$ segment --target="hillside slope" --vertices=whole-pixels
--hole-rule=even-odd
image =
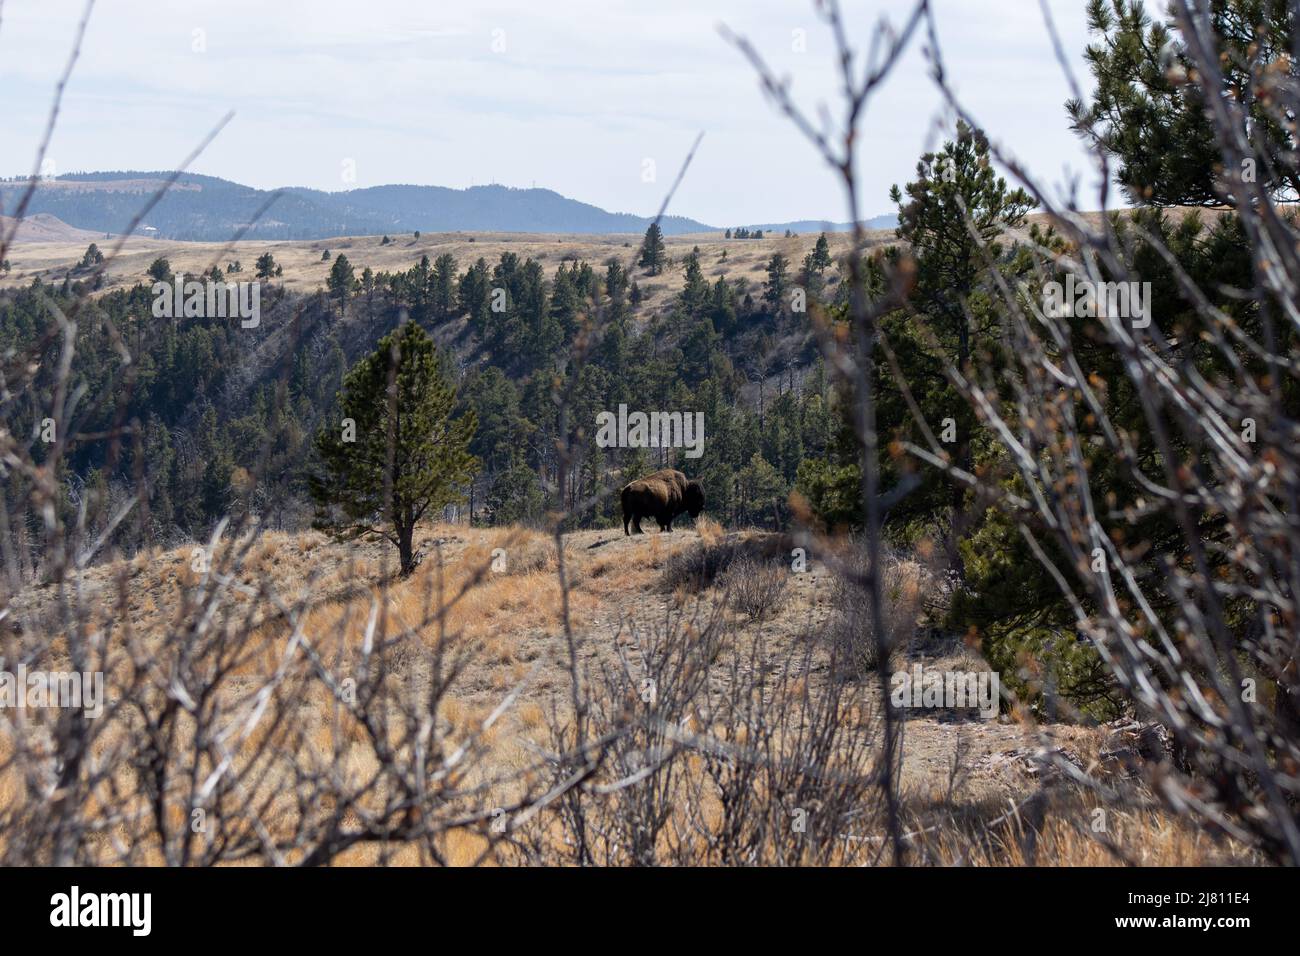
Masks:
[[[71,226],[54,216],[46,213],[38,213],[33,215],[25,216],[14,231],[15,221],[12,217],[0,215],[0,236],[7,236],[13,233],[11,242],[17,245],[41,245],[71,243],[77,246],[103,240],[102,234]]]
[[[316,607],[310,620],[324,633],[344,620],[360,626],[373,596],[384,594],[398,619],[417,620],[433,580],[442,573],[449,594],[490,566],[498,552],[504,559],[500,571],[489,572],[449,613],[447,630],[473,650],[456,700],[471,713],[486,713],[517,683],[523,688],[506,726],[526,732],[551,705],[563,705],[567,692],[567,655],[553,541],[526,529],[434,525],[416,535],[423,561],[411,579],[394,579],[395,553],[384,541],[336,543],[316,533],[264,534],[239,576],[246,588],[265,588],[290,604],[309,599]],[[773,533],[752,531],[726,533],[705,518],[700,529],[627,537],[619,528],[576,532],[564,536],[571,622],[582,662],[591,667],[617,667],[620,653],[645,643],[647,635],[728,606],[726,564],[746,556],[773,562],[785,539]],[[789,573],[771,613],[756,621],[729,607],[725,612],[735,625],[733,649],[745,653],[761,637],[763,667],[778,668],[813,644],[808,678],[819,685],[834,678],[827,668],[828,648],[817,644],[836,614],[833,573],[816,560],[802,573]],[[118,625],[148,635],[174,626],[182,592],[200,583],[192,568],[193,545],[159,554],[99,565],[87,571],[80,585],[88,603],[110,606],[123,575],[131,581],[127,616]],[[969,759],[1033,745],[1032,736],[1015,723],[944,713],[909,718],[906,738],[905,782],[924,791],[942,780],[960,745]],[[42,631],[58,619],[50,588],[36,587],[15,598],[10,628]],[[984,664],[958,644],[920,641],[918,620],[909,622],[909,660],[974,668]],[[901,580],[909,594],[896,611],[915,618],[926,571],[905,561]],[[1016,783],[996,761],[987,761],[976,782],[982,790]],[[684,568],[695,567],[703,554],[713,555],[717,573],[709,582],[680,582]],[[850,676],[865,696],[876,694],[869,675]],[[1063,725],[1055,730],[1071,740],[1084,741],[1088,732]],[[720,658],[713,679],[718,687],[733,678]]]
[[[388,233],[476,231],[602,234],[643,232],[651,220],[645,217],[609,212],[546,189],[517,189],[493,184],[462,189],[414,185],[387,185],[332,192],[293,187],[266,191],[213,177],[184,173],[168,188],[169,173],[131,171],[77,174],[40,182],[30,202],[29,214],[48,213],[78,227],[101,233],[124,233],[147,201],[159,190],[167,189],[135,231],[154,238],[199,241],[228,241],[241,234],[258,239],[313,239],[345,235],[379,235]],[[660,224],[666,234],[710,231],[712,227],[681,216],[666,216]],[[7,209],[26,188],[26,182],[0,182],[0,198]]]
[[[210,572],[196,569],[194,546],[93,566],[76,583],[108,647],[128,641],[137,656],[152,646],[151,669],[161,678],[183,665],[171,655],[191,653],[186,609],[221,579],[233,605],[212,620],[219,629],[239,620],[253,647],[220,694],[246,694],[286,650],[283,608],[305,608],[294,629],[337,673],[355,673],[362,646],[382,646],[396,687],[419,688],[432,679],[429,668],[452,669],[451,693],[438,706],[438,739],[473,756],[461,787],[486,789],[508,805],[514,776],[543,756],[571,723],[571,653],[594,715],[613,716],[636,704],[619,696],[652,672],[664,680],[657,693],[677,694],[675,655],[724,628],[687,714],[704,719],[703,740],[728,709],[806,693],[813,700],[841,688],[840,717],[866,742],[877,732],[878,697],[873,675],[831,668],[828,637],[843,631],[835,577],[818,561],[792,574],[782,537],[753,531],[726,532],[706,518],[694,529],[625,538],[619,529],[577,532],[563,537],[569,608],[566,629],[553,539],[531,530],[440,525],[424,527],[417,538],[424,561],[410,578],[394,579],[391,548],[379,542],[334,543],[316,534],[267,534],[248,540],[238,565],[223,564],[232,544],[221,545]],[[1108,775],[1102,755],[1124,731],[1063,725],[1037,725],[941,710],[904,711],[902,792],[908,803],[912,845],[926,862],[1093,865],[1114,861],[1087,828],[1092,815],[1078,793],[1034,756],[1045,745],[1089,774]],[[267,833],[279,834],[304,818],[286,787],[332,753],[337,771],[364,778],[375,766],[366,729],[342,724],[335,698],[315,687],[278,712],[276,727],[247,737],[246,750],[272,739],[291,749],[266,751],[256,788],[268,801],[261,817]],[[891,559],[888,614],[907,646],[893,667],[969,670],[987,666],[959,642],[920,638],[919,595],[935,593],[926,569],[911,560]],[[1211,847],[1170,818],[1148,810],[1112,811],[1109,836],[1141,863],[1222,863],[1238,853],[1230,845]],[[47,584],[31,587],[9,601],[6,628],[16,637],[47,648],[46,667],[69,667],[59,634],[59,597]],[[470,828],[439,844],[445,863],[477,863],[492,848]],[[382,849],[392,863],[417,863],[424,859],[417,846]],[[757,614],[751,583],[766,580],[772,600]],[[360,847],[339,862],[372,863],[381,849]],[[0,771],[0,806],[19,793]],[[681,770],[709,789],[698,759]],[[805,733],[788,712],[778,718],[788,733]],[[131,799],[129,777],[116,801]],[[642,799],[633,780],[626,799]]]

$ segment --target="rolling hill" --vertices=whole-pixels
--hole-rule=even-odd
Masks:
[[[342,235],[377,235],[389,233],[464,231],[500,232],[631,233],[644,231],[650,220],[629,214],[612,213],[544,189],[517,189],[496,185],[456,189],[433,186],[387,185],[334,193],[295,187],[272,191],[257,189],[214,177],[190,174],[179,177],[136,228],[136,233],[171,240],[224,241],[244,229],[246,239],[312,239]],[[73,174],[40,183],[28,209],[29,214],[51,214],[69,225],[99,233],[125,233],[146,200],[165,185],[168,172],[122,172]],[[670,234],[710,231],[711,226],[673,215],[662,220],[663,231]],[[0,200],[10,209],[26,186],[23,181],[0,182]]]
[[[164,240],[228,241],[241,232],[247,239],[296,240],[421,232],[512,232],[582,234],[632,234],[644,232],[651,220],[634,214],[610,212],[544,188],[517,189],[496,184],[459,189],[436,186],[392,184],[334,192],[295,187],[265,191],[212,176],[184,173],[134,228],[135,233]],[[40,182],[28,208],[28,215],[50,215],[73,227],[101,234],[126,232],[150,197],[165,186],[169,172],[120,171],[71,174]],[[668,236],[723,230],[683,216],[665,216],[660,225]],[[27,185],[23,179],[0,181],[0,208],[12,209]],[[815,220],[761,225],[764,231],[818,232],[829,226]],[[828,224],[833,232],[847,228],[846,224]]]

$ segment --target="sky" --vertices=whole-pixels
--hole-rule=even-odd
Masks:
[[[257,187],[302,186],[332,190],[396,183],[465,187],[490,183],[544,187],[612,211],[654,215],[697,134],[705,136],[669,211],[717,226],[848,217],[840,183],[814,150],[763,96],[749,63],[720,33],[720,24],[753,42],[810,114],[840,115],[832,41],[811,0],[426,0],[168,0],[100,0],[93,10],[47,156],[53,172],[175,168],[229,110],[236,115],[190,169]],[[960,98],[983,127],[1058,195],[1077,180],[1083,195],[1096,195],[1096,169],[1068,127],[1063,106],[1071,92],[1043,23],[1038,0],[933,0],[947,69]],[[7,0],[0,23],[0,92],[4,108],[0,176],[28,175],[84,3],[79,0]],[[890,212],[889,186],[910,179],[918,157],[953,124],[928,73],[920,34],[866,110],[859,172],[864,217]],[[1081,57],[1088,39],[1082,0],[1048,0],[1071,67],[1085,91],[1092,87]],[[899,25],[910,7],[904,0],[849,0],[843,4],[851,37],[865,48],[880,17]]]

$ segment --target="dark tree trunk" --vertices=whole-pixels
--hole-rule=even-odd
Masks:
[[[955,480],[952,484],[952,496],[949,537],[947,550],[950,566],[961,582],[966,582],[965,568],[958,544],[967,531],[966,500],[966,487]],[[973,472],[972,447],[969,436],[963,431],[958,434],[955,461],[956,466],[968,474]],[[964,318],[959,321],[959,344],[958,367],[964,375],[969,375],[969,360],[970,356],[969,329]]]
[[[415,560],[413,546],[413,534],[414,530],[413,523],[397,528],[399,554],[400,574],[405,577],[415,569]]]

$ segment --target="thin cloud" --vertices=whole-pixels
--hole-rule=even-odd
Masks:
[[[279,3],[204,0],[176,9],[136,0],[122,0],[97,8],[51,151],[59,170],[157,168],[173,162],[228,108],[237,118],[205,155],[196,170],[264,188],[286,185],[347,189],[338,172],[345,158],[355,162],[358,186],[408,181],[460,187],[493,180],[520,187],[535,183],[611,210],[650,214],[697,131],[708,135],[673,210],[716,225],[844,216],[838,185],[795,131],[765,103],[751,70],[716,31],[720,21],[750,37],[808,106],[834,101],[837,85],[829,38],[809,5],[793,2],[566,3],[562,10],[521,0],[456,5],[342,0]],[[946,56],[957,87],[996,136],[1038,170],[1091,169],[1061,109],[1068,93],[1034,3],[1018,0],[978,4],[939,0],[937,7]],[[79,0],[8,0],[0,30],[0,55],[16,107],[7,113],[0,169],[11,175],[27,171],[55,77],[81,6]],[[867,214],[888,211],[888,186],[906,180],[944,112],[917,45],[872,105],[866,128],[872,143],[861,170]],[[1055,0],[1053,8],[1082,80],[1083,13],[1075,0]],[[905,2],[854,4],[849,21],[863,39],[881,11],[900,18]],[[799,53],[790,40],[795,30],[805,31],[808,52]],[[654,182],[644,181],[647,161],[659,172]]]

